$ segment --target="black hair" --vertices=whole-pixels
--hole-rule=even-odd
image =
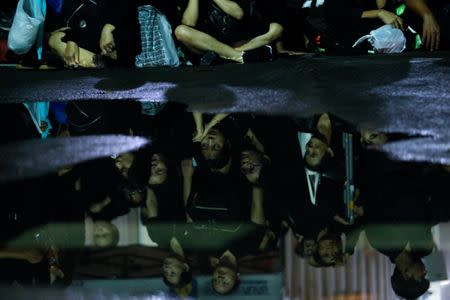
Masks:
[[[399,269],[396,267],[391,278],[391,284],[394,291],[397,296],[403,299],[413,300],[419,297],[425,293],[429,289],[430,285],[430,280],[424,279],[418,282],[413,279],[404,279]]]
[[[302,239],[301,241],[296,244],[295,250],[294,250],[296,254],[300,257],[304,258],[305,257],[304,246],[304,240],[306,239]]]

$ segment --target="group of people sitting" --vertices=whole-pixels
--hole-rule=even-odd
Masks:
[[[430,226],[449,220],[449,190],[446,186],[450,174],[447,166],[392,161],[376,149],[384,144],[408,138],[402,134],[384,133],[356,127],[326,112],[309,118],[275,117],[248,114],[222,113],[212,115],[187,111],[185,105],[174,103],[154,103],[153,111],[139,102],[119,101],[115,102],[71,101],[61,110],[65,114],[66,124],[59,124],[50,116],[52,127],[48,136],[69,136],[115,134],[150,137],[152,144],[140,149],[67,167],[45,177],[2,185],[4,194],[16,195],[15,200],[5,202],[5,233],[2,257],[20,259],[30,262],[37,257],[23,255],[25,237],[16,242],[15,237],[30,227],[55,222],[69,222],[79,225],[64,233],[51,226],[37,233],[41,236],[47,236],[45,244],[57,249],[79,249],[85,247],[85,215],[94,220],[93,245],[99,247],[115,247],[119,240],[118,231],[111,221],[135,208],[139,208],[150,239],[170,253],[163,263],[163,277],[168,286],[177,291],[189,291],[192,279],[191,256],[200,254],[208,259],[212,272],[212,289],[219,294],[232,293],[239,285],[239,261],[244,257],[278,249],[285,233],[291,229],[297,240],[296,253],[314,267],[333,267],[343,265],[352,254],[361,231],[365,231],[369,243],[377,250],[389,257],[396,268],[391,280],[394,291],[400,296],[414,298],[424,293],[430,285],[421,258],[435,250]],[[7,114],[18,118],[12,122],[24,124],[9,134],[8,142],[40,137],[21,104],[12,104]],[[345,205],[344,196],[348,158],[353,162],[355,191],[352,195],[352,206]],[[353,135],[352,157],[348,157],[342,143],[343,134]],[[32,231],[31,240],[35,243],[36,231]],[[22,246],[19,253],[13,251],[17,245]],[[62,272],[70,272],[61,264]],[[349,218],[349,210],[356,220]],[[39,262],[46,261],[41,254]],[[42,243],[33,247],[41,249]]]
[[[58,67],[77,68],[103,68],[107,66],[134,66],[139,67],[193,65],[209,65],[223,62],[248,63],[274,60],[277,56],[298,55],[307,52],[323,52],[344,54],[365,53],[371,48],[368,43],[356,48],[351,48],[359,38],[384,25],[390,25],[403,31],[407,50],[424,49],[428,50],[449,49],[449,7],[446,1],[407,0],[403,1],[385,0],[370,1],[306,0],[301,1],[287,0],[283,1],[267,0],[185,0],[171,1],[149,0],[115,1],[97,0],[61,0],[48,1],[44,25],[43,54],[37,58],[35,48],[31,49],[27,55],[18,58],[23,68],[36,67],[43,69]],[[6,36],[13,23],[17,0],[2,1],[2,35]]]

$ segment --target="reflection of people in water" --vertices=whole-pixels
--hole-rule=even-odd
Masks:
[[[226,295],[231,293],[236,290],[239,286],[240,282],[240,275],[238,269],[238,265],[236,256],[227,249],[219,258],[215,257],[210,257],[210,264],[213,269],[212,278],[212,286],[214,291],[221,295]]]
[[[179,296],[185,297],[190,296],[193,291],[192,279],[192,275],[191,268],[185,255],[183,248],[175,237],[172,237],[170,241],[170,254],[164,259],[162,268],[163,274],[163,280],[165,284],[169,287]]]
[[[106,221],[99,221],[94,221],[93,232],[93,237],[94,245],[98,247],[114,247],[118,245],[119,239],[119,232],[116,226],[110,222]]]

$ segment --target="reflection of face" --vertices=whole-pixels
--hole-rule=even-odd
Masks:
[[[222,294],[226,294],[230,292],[233,288],[235,285],[237,280],[237,276],[236,272],[227,267],[221,266],[219,266],[214,270],[212,278],[212,282],[213,288],[217,293]]]
[[[179,284],[182,273],[186,270],[184,263],[177,259],[178,258],[169,257],[164,260],[163,265],[163,275],[164,277],[170,284],[177,285]]]
[[[111,245],[114,239],[114,228],[112,224],[108,222],[104,221],[98,221],[94,223],[93,236],[94,240],[94,244],[99,247],[106,247]]]
[[[167,179],[168,168],[166,164],[162,159],[161,155],[157,154],[153,154],[151,162],[151,174],[149,180],[149,184],[154,185],[156,185],[163,184]]]
[[[124,177],[128,177],[128,173],[130,169],[133,164],[135,156],[131,153],[122,153],[124,154],[120,154],[115,160],[115,166]]]
[[[319,139],[312,137],[306,146],[305,159],[307,165],[315,167],[318,166],[325,155],[328,149],[328,145],[324,142]]]
[[[313,240],[305,240],[303,244],[304,250],[304,255],[307,256],[313,256],[317,249],[317,245],[315,241]]]
[[[405,277],[408,279],[412,279],[418,282],[422,281],[425,277],[427,273],[427,272],[423,263],[420,259],[419,261],[413,263],[407,268],[406,269],[404,278]]]
[[[335,264],[337,260],[337,258],[339,254],[339,250],[338,246],[335,241],[331,240],[320,240],[318,244],[318,251],[319,255],[325,264]]]
[[[224,146],[225,142],[225,138],[219,130],[212,128],[206,136],[201,142],[201,151],[204,158],[208,160],[213,159],[217,159],[219,156]]]
[[[241,155],[241,171],[246,177],[250,182],[256,182],[258,179],[260,175],[261,169],[261,165],[262,163],[256,152],[252,151],[243,151]]]
[[[386,143],[387,142],[387,138],[386,134],[376,132],[368,130],[362,130],[361,133],[361,142],[366,145],[381,145]]]

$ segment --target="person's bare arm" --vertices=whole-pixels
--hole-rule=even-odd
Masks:
[[[32,249],[33,250],[20,250],[6,249],[2,249],[4,250],[0,250],[0,258],[3,259],[12,259],[23,260],[27,261],[32,264],[35,264],[41,262],[44,256],[42,252],[41,251]]]
[[[263,145],[258,139],[254,133],[251,129],[249,129],[246,134],[246,136],[250,142],[259,152],[264,153],[265,153],[265,149]]]
[[[264,192],[262,188],[254,186],[253,188],[252,186],[252,194],[251,215],[251,221],[256,224],[261,225],[265,225],[265,219],[263,203],[264,201]]]
[[[83,48],[78,47],[78,45],[74,42],[70,42],[66,43],[61,40],[65,35],[64,30],[69,28],[65,27],[51,33],[48,44],[51,50],[64,61],[65,65],[74,67],[79,66],[85,68],[95,68],[94,58],[95,54]]]
[[[423,22],[423,28],[422,37],[423,43],[427,49],[431,50],[431,51],[439,49],[440,39],[440,28],[435,18],[430,9],[424,0],[405,0],[406,6],[422,18]]]
[[[244,12],[242,8],[235,2],[230,0],[213,0],[214,3],[223,11],[227,14],[234,18],[238,20],[242,20],[244,17]]]
[[[201,0],[189,0],[188,4],[183,14],[182,20],[181,23],[186,26],[195,27],[198,21],[199,13],[199,1]]]
[[[255,49],[272,43],[281,38],[284,29],[283,28],[280,24],[276,23],[271,23],[269,27],[269,31],[262,35],[256,37],[252,39],[243,45],[237,48],[236,49],[236,50],[241,51],[246,51]]]
[[[148,219],[155,218],[158,216],[158,205],[156,196],[153,190],[149,188],[147,188],[147,196],[145,204],[146,212],[146,216]]]
[[[182,175],[183,179],[183,199],[185,207],[187,206],[187,202],[189,198],[191,192],[192,186],[192,180],[194,169],[192,165],[192,160],[190,159],[186,159],[181,162]]]

